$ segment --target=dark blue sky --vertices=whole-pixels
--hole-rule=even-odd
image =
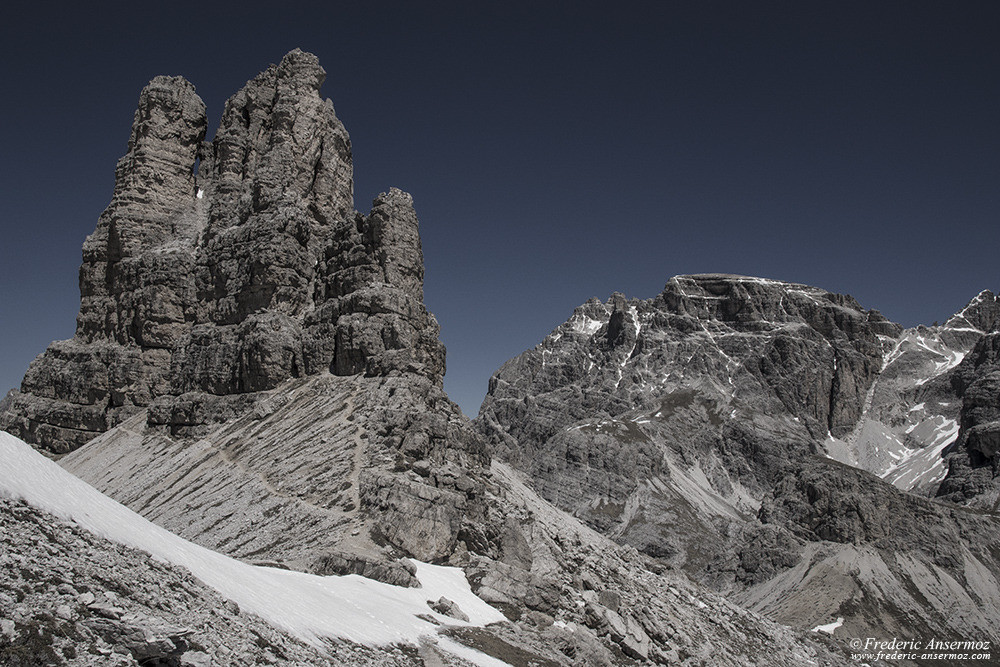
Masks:
[[[674,274],[723,271],[801,282],[848,294],[908,326],[945,319],[983,288],[1000,289],[1000,2],[726,2],[686,2],[380,3],[46,3],[6,18],[0,29],[2,58],[0,245],[0,393],[18,384],[28,364],[51,341],[73,334],[81,244],[111,197],[115,161],[125,150],[138,92],[156,74],[181,74],[194,83],[209,109],[213,133],[227,96],[295,46],[316,53],[329,73],[324,89],[353,138],[356,206],[367,213],[374,195],[394,185],[413,193],[420,219],[426,264],[426,302],[441,324],[448,355],[447,390],[469,415],[476,413],[490,374],[507,359],[534,345],[584,301],[618,292],[649,298]]]

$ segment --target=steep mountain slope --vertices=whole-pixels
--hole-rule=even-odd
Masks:
[[[394,189],[376,199],[368,216],[352,211],[350,143],[329,102],[318,96],[324,73],[313,56],[295,50],[228,100],[217,138],[204,144],[204,107],[183,78],[157,77],[142,93],[128,152],[119,164],[114,198],[85,244],[77,336],[54,344],[32,364],[19,392],[4,402],[0,426],[54,455],[70,451],[59,463],[135,511],[199,545],[231,556],[315,574],[357,574],[413,589],[421,578],[407,558],[463,567],[476,594],[504,611],[510,622],[448,631],[463,642],[514,664],[665,664],[760,665],[847,664],[843,643],[812,633],[791,630],[718,598],[628,546],[620,546],[541,499],[508,466],[492,461],[488,445],[443,392],[444,353],[434,320],[422,303],[423,268],[417,220],[410,196]]]
[[[633,664],[637,661],[696,664],[847,665],[839,650],[761,619],[692,585],[680,576],[650,572],[637,552],[613,544],[537,498],[503,464],[493,467],[498,494],[490,502],[508,523],[494,556],[464,552],[456,560],[464,561],[481,597],[503,606],[515,620],[510,622],[471,594],[457,570],[416,564],[414,581],[392,586],[357,577],[332,579],[265,567],[256,568],[185,542],[118,505],[6,434],[0,433],[0,517],[9,551],[2,557],[21,574],[2,579],[4,628],[0,651],[13,664],[33,664],[31,655],[46,655],[47,664],[136,664],[131,662],[186,665],[302,662],[306,664],[476,664]],[[108,543],[103,537],[146,550],[146,554]],[[258,616],[282,632],[264,629]],[[205,583],[231,601],[226,604]],[[497,656],[502,663],[469,647]]]
[[[627,300],[617,293],[606,303],[590,300],[535,348],[508,362],[494,376],[476,424],[502,457],[526,472],[541,495],[602,533],[672,565],[781,621],[810,627],[842,616],[847,635],[918,636],[921,632],[961,638],[973,634],[996,638],[998,612],[989,601],[1000,592],[998,517],[908,495],[858,469],[838,464],[831,456],[877,467],[879,417],[903,434],[914,419],[909,448],[930,447],[930,460],[958,427],[944,428],[944,419],[958,417],[959,404],[948,379],[973,362],[955,365],[972,342],[992,339],[955,319],[934,331],[905,331],[849,298],[811,287],[756,278],[713,274],[674,277],[654,300]],[[995,312],[995,297],[984,292],[965,311]]]
[[[951,376],[952,387],[962,399],[959,434],[955,446],[948,455],[949,473],[937,493],[941,497],[973,507],[984,508],[996,512],[1000,507],[1000,406],[1000,332],[995,330],[980,339]]]
[[[825,443],[831,456],[846,463],[869,470],[898,487],[933,496],[949,470],[943,453],[957,440],[963,398],[952,382],[953,370],[985,334],[1000,327],[1000,303],[990,291],[982,291],[964,308],[941,326],[921,327],[904,331],[884,357],[881,372],[869,392],[864,414],[852,432],[842,440],[831,440]]]

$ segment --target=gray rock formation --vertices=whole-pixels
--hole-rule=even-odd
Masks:
[[[183,537],[237,557],[325,574],[359,573],[393,583],[406,583],[411,574],[394,563],[403,555],[430,561],[446,558],[455,548],[463,518],[481,515],[482,475],[488,460],[485,447],[440,388],[419,375],[384,378],[340,377],[328,373],[285,382],[243,413],[198,437],[179,436],[161,427],[151,427],[142,413],[60,460],[61,465],[109,495]]]
[[[204,220],[204,208],[198,198],[193,168],[206,127],[205,108],[191,84],[179,77],[157,77],[141,93],[126,154],[118,162],[113,199],[84,245],[80,276],[81,306],[74,339],[54,343],[30,367],[12,404],[0,419],[0,426],[54,452],[63,452],[80,445],[169,390],[171,350],[188,328],[193,291],[190,279],[194,266],[193,247]]]
[[[762,279],[714,275],[674,277],[654,300],[628,302],[617,294],[606,304],[593,300],[577,309],[571,318],[535,348],[508,362],[493,378],[477,422],[501,455],[542,481],[542,496],[585,514],[598,525],[609,525],[621,519],[627,497],[636,490],[639,479],[654,479],[670,466],[649,434],[650,430],[675,441],[681,457],[693,462],[720,445],[736,451],[717,459],[706,475],[726,478],[755,492],[772,485],[776,459],[816,452],[815,441],[849,432],[863,411],[866,394],[881,366],[883,337],[894,337],[901,330],[874,311],[864,311],[852,299],[809,287]],[[744,416],[762,423],[755,430],[782,431],[781,447],[746,443],[754,435],[745,425]]]
[[[997,520],[907,495],[863,471],[829,460],[834,457],[891,477],[893,461],[913,452],[907,472],[935,490],[947,471],[942,452],[957,434],[959,405],[974,448],[989,448],[993,411],[972,405],[998,405],[990,390],[990,354],[978,352],[990,339],[978,326],[992,326],[995,316],[993,295],[984,292],[944,326],[906,331],[848,297],[805,286],[755,278],[711,274],[672,278],[659,296],[642,302],[614,294],[606,303],[590,300],[535,348],[506,363],[493,377],[476,424],[502,458],[526,473],[541,496],[603,533],[785,622],[808,628],[843,616],[847,632],[910,635],[920,630],[959,638],[972,627],[994,638],[996,614],[979,589],[998,590]],[[995,468],[973,452],[964,488],[981,495]],[[963,404],[950,386],[967,370],[976,388]],[[964,574],[974,569],[989,575],[973,584]],[[831,573],[845,569],[855,573],[834,582]],[[940,590],[935,581],[965,582]],[[963,608],[961,621],[948,610]],[[895,450],[885,446],[898,433]],[[956,456],[950,469],[963,469]]]
[[[488,462],[483,445],[449,424],[459,413],[440,388],[445,364],[436,321],[423,305],[423,259],[412,197],[394,188],[379,196],[368,216],[353,211],[351,143],[331,104],[318,94],[325,75],[314,55],[295,50],[253,79],[227,102],[219,132],[211,144],[204,143],[205,110],[192,85],[181,78],[157,77],[142,91],[127,154],[119,161],[114,198],[84,246],[79,324],[74,339],[55,343],[34,362],[0,417],[1,427],[55,454],[69,451],[120,424],[123,428],[91,449],[76,468],[135,501],[162,493],[182,503],[173,486],[189,481],[184,472],[208,478],[198,466],[210,452],[222,467],[235,460],[249,473],[204,488],[204,503],[213,510],[180,532],[193,537],[214,526],[202,543],[250,557],[290,560],[307,569],[327,552],[359,512],[370,519],[350,530],[377,530],[377,539],[424,559],[442,558],[454,546],[462,514],[472,513],[477,487],[466,474],[447,476],[447,464],[477,470]],[[323,378],[303,390],[318,402],[285,408],[286,423],[266,419],[250,443],[238,442],[217,428],[235,417],[253,423],[287,400],[271,391],[294,378]],[[244,545],[220,519],[240,509],[269,512],[273,503],[283,506],[268,530],[253,531]],[[306,469],[318,467],[298,480],[293,496],[268,486],[285,468]],[[407,464],[432,461],[436,475],[403,475]],[[212,434],[222,440],[192,451],[188,440]],[[272,466],[274,442],[285,443],[285,466]],[[94,466],[100,452],[118,452],[104,468]],[[329,374],[370,378],[337,384]],[[169,501],[154,512],[163,517],[175,511]],[[145,461],[122,456],[123,445]],[[292,422],[311,428],[289,434]]]
[[[463,518],[480,515],[481,482],[472,479],[488,467],[487,450],[442,391],[446,357],[435,320],[423,305],[423,257],[412,197],[394,188],[376,198],[368,216],[353,211],[351,142],[330,101],[318,94],[325,75],[315,56],[296,50],[257,76],[228,101],[215,140],[205,143],[206,112],[192,85],[180,77],[157,77],[142,91],[126,155],[119,161],[113,199],[84,245],[78,325],[74,339],[54,343],[31,366],[19,391],[5,399],[0,426],[52,453],[62,454],[102,435],[84,454],[66,459],[66,466],[199,543],[250,559],[279,562],[307,570],[363,573],[403,582],[409,573],[394,564],[399,554],[437,561],[453,551]]]
[[[253,79],[227,102],[218,134],[211,144],[204,143],[206,112],[192,85],[180,77],[156,77],[141,94],[126,155],[119,161],[113,198],[84,247],[80,275],[81,305],[75,338],[55,343],[31,365],[19,392],[0,418],[1,427],[57,454],[69,451],[148,407],[150,423],[192,433],[239,412],[254,400],[253,393],[271,389],[287,379],[328,371],[340,375],[382,376],[401,371],[422,375],[439,384],[444,372],[444,351],[434,319],[422,303],[423,262],[412,197],[394,188],[377,198],[368,217],[353,211],[351,142],[331,103],[318,93],[326,73],[311,54],[295,51]]]
[[[846,646],[835,642],[826,643],[813,633],[791,630],[742,609],[726,599],[691,583],[684,574],[667,568],[628,545],[617,544],[544,501],[527,484],[523,476],[505,463],[493,462],[486,520],[466,526],[459,549],[450,562],[463,565],[476,593],[512,618],[512,627],[489,626],[489,634],[532,649],[556,664],[580,665],[659,664],[762,665],[815,663],[822,665],[849,664]]]
[[[1000,331],[995,330],[981,338],[951,376],[952,387],[962,400],[960,431],[948,458],[948,474],[937,493],[939,497],[995,512],[1000,508],[1000,407]]]

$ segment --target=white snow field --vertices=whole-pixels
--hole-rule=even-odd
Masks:
[[[507,619],[500,612],[473,594],[461,569],[414,562],[422,588],[402,588],[355,575],[325,576],[251,565],[191,543],[154,524],[94,489],[10,434],[0,431],[0,494],[19,499],[110,540],[148,552],[154,557],[191,570],[193,575],[248,612],[313,645],[322,648],[322,638],[340,638],[376,647],[397,643],[418,645],[421,638],[433,640],[438,647],[484,667],[508,664],[436,634],[434,625],[415,616],[422,613],[436,618],[444,625],[480,626]],[[467,623],[432,612],[426,602],[443,596],[455,602],[471,619]]]

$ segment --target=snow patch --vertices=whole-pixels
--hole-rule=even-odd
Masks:
[[[584,315],[574,316],[568,323],[571,331],[590,336],[597,332],[604,325],[603,321],[594,319]]]
[[[833,437],[829,430],[827,436],[823,443],[824,451],[826,457],[854,467],[858,467],[858,462],[853,448],[851,444],[841,439]]]
[[[153,558],[189,569],[193,575],[250,613],[258,615],[272,625],[322,649],[322,638],[340,638],[377,647],[399,642],[418,646],[421,637],[432,637],[439,646],[477,664],[490,667],[506,664],[437,635],[434,625],[417,617],[417,613],[431,616],[448,625],[478,626],[506,620],[502,614],[473,594],[461,569],[414,562],[422,588],[402,588],[355,575],[325,576],[250,565],[184,540],[152,523],[78,479],[12,435],[0,431],[0,494],[22,500],[105,538],[150,553]],[[444,596],[454,601],[470,618],[468,623],[433,613],[425,602]]]
[[[838,616],[837,620],[831,623],[823,625],[819,625],[813,628],[812,627],[812,632],[823,632],[830,635],[833,635],[835,630],[839,628],[843,625],[844,619]]]
[[[915,441],[925,444],[921,449],[904,449],[901,457],[879,476],[898,488],[908,491],[916,487],[936,484],[943,480],[947,473],[947,468],[942,457],[942,452],[956,440],[960,428],[956,421],[939,416],[935,416],[911,426],[907,430]]]

